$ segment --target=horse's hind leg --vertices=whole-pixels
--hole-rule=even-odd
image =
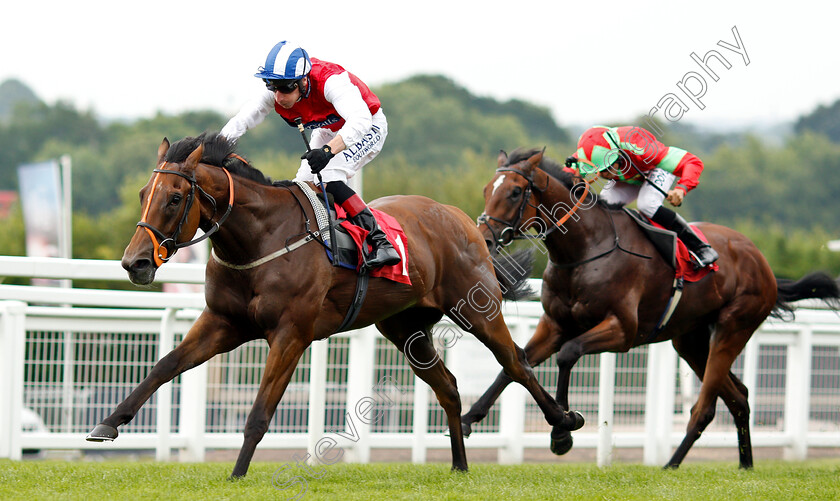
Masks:
[[[536,367],[556,352],[560,337],[559,330],[555,323],[543,315],[538,324],[534,335],[527,343],[524,348],[525,355],[531,367]],[[472,406],[468,412],[462,416],[462,425],[465,436],[469,436],[471,432],[471,424],[476,423],[484,419],[492,406],[512,379],[502,370],[493,383],[485,392]]]
[[[446,414],[450,433],[452,456],[452,471],[467,471],[468,467],[461,424],[461,403],[455,378],[444,365],[431,342],[430,324],[411,309],[382,321],[376,325],[380,332],[396,346],[408,358],[413,372],[431,387]],[[415,391],[426,391],[422,388],[415,388]]]
[[[748,402],[748,388],[730,371],[729,376],[730,380],[735,387],[738,393],[731,396],[728,394],[723,397],[726,405],[733,417],[737,430],[739,449],[739,467],[745,469],[751,469],[753,466],[753,459],[750,432],[749,421],[750,410]]]
[[[740,468],[751,469],[753,464],[749,422],[748,389],[729,369],[751,334],[751,330],[742,331],[732,338],[733,342],[721,342],[717,339],[709,345],[709,331],[705,326],[693,332],[684,334],[673,340],[673,345],[682,358],[687,361],[702,383],[699,399],[692,408],[686,435],[665,468],[677,468],[684,459],[691,447],[714,418],[717,395],[721,397],[733,416],[738,435]]]
[[[224,318],[205,311],[197,320],[179,345],[156,363],[148,375],[113,412],[92,430],[86,440],[98,442],[114,440],[118,434],[117,427],[130,422],[142,406],[154,393],[162,385],[185,371],[202,364],[217,354],[232,350],[246,341]]]

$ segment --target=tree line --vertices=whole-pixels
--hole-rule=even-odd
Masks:
[[[660,123],[662,141],[697,153],[706,165],[698,189],[689,194],[680,212],[690,220],[705,220],[734,227],[754,240],[779,276],[796,277],[816,268],[840,274],[840,255],[827,251],[826,241],[840,237],[840,199],[833,195],[840,192],[840,138],[820,129],[831,120],[828,111],[834,111],[834,121],[840,122],[840,105],[800,117],[793,132],[780,144],[757,135],[708,133],[679,124]],[[518,147],[546,147],[546,155],[560,161],[573,152],[576,138],[568,128],[560,127],[547,109],[518,99],[505,102],[476,96],[444,76],[422,75],[374,88],[389,119],[389,136],[382,154],[364,170],[364,199],[397,194],[420,194],[460,208],[474,218],[483,211],[483,186],[491,179],[499,149],[510,151]],[[74,258],[119,259],[139,217],[138,190],[150,177],[162,137],[172,140],[220,129],[228,118],[215,111],[199,110],[173,115],[161,114],[128,122],[102,122],[93,111],[79,111],[70,103],[45,104],[19,82],[0,84],[0,189],[17,189],[16,166],[68,154],[73,158]],[[255,166],[274,179],[289,179],[296,173],[304,146],[298,133],[276,117],[272,117],[242,138],[237,149]],[[0,254],[24,255],[23,226],[19,206],[8,219],[0,220]],[[643,124],[633,119],[606,125]]]

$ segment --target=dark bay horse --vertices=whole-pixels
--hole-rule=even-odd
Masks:
[[[231,476],[244,476],[303,352],[311,343],[332,336],[341,325],[355,291],[356,273],[332,266],[318,242],[303,243],[308,229],[317,230],[313,209],[297,184],[275,185],[233,153],[233,146],[220,135],[180,140],[171,147],[165,138],[158,150],[157,167],[148,183],[141,189],[142,219],[121,260],[132,282],[150,285],[157,269],[180,246],[189,245],[200,227],[210,236],[215,257],[206,266],[206,308],[178,346],[158,362],[143,381],[87,438],[94,441],[114,440],[119,426],[129,422],[158,388],[181,373],[250,340],[265,339],[270,346],[263,378],[244,429],[244,442]],[[512,380],[522,383],[539,404],[550,424],[575,428],[579,417],[564,411],[538,383],[522,349],[515,345],[501,315],[487,315],[489,302],[501,302],[503,285],[509,298],[515,295],[527,276],[504,285],[496,275],[511,277],[512,271],[494,270],[484,238],[471,219],[459,209],[417,196],[392,196],[370,204],[398,219],[407,237],[409,285],[371,277],[367,298],[351,329],[373,324],[404,353],[410,341],[412,370],[432,388],[447,416],[451,441],[453,470],[468,470],[460,417],[461,405],[455,379],[437,356],[431,340],[431,328],[446,313],[487,346]],[[308,247],[261,261],[297,244]]]
[[[735,420],[739,445],[740,468],[752,468],[747,388],[729,369],[754,332],[769,315],[779,316],[791,310],[790,302],[806,298],[820,298],[836,308],[839,295],[837,282],[823,273],[813,273],[796,282],[777,280],[765,258],[749,239],[732,229],[712,224],[697,224],[720,255],[718,270],[693,283],[687,283],[674,314],[661,332],[654,331],[668,303],[675,273],[625,212],[608,206],[587,192],[589,187],[536,150],[515,150],[509,158],[502,151],[495,176],[484,188],[485,212],[479,219],[490,250],[524,237],[529,228],[538,229],[550,257],[544,274],[541,298],[544,311],[534,334],[524,349],[529,362],[535,367],[555,353],[559,372],[556,401],[565,409],[569,409],[568,390],[571,369],[582,355],[606,352],[625,352],[638,345],[670,340],[680,356],[687,361],[702,382],[697,402],[692,408],[685,437],[666,466],[676,468],[713,418],[717,398],[721,397]],[[462,419],[466,437],[471,433],[471,424],[482,420],[511,379],[502,373]],[[557,455],[566,453],[572,446],[571,431],[563,425],[553,427],[551,449]]]

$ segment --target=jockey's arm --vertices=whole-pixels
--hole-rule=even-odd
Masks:
[[[231,140],[236,140],[242,136],[246,131],[251,129],[262,122],[274,108],[274,96],[272,92],[264,88],[260,93],[245,104],[235,116],[233,116],[221,130],[220,134]]]
[[[339,152],[346,148],[348,144],[353,144],[360,141],[364,135],[369,131],[373,123],[370,111],[361,94],[360,90],[350,81],[349,73],[345,72],[331,77],[325,82],[324,93],[326,99],[331,102],[338,114],[344,119],[345,123],[333,138],[327,143],[334,154]]]
[[[686,194],[698,185],[700,175],[703,170],[703,163],[698,157],[687,151],[672,146],[668,148],[667,153],[656,166],[671,172],[680,177],[675,186],[668,192],[667,199],[672,205],[677,206],[681,205]]]

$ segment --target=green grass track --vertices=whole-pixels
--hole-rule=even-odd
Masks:
[[[116,462],[0,461],[0,500],[30,500],[41,499],[118,500],[136,499],[163,500],[281,499],[332,500],[463,500],[555,499],[570,500],[733,500],[821,500],[840,499],[840,459],[799,462],[762,461],[751,471],[740,471],[735,463],[689,463],[674,471],[649,466],[618,464],[603,469],[591,464],[535,464],[515,465],[475,464],[468,474],[451,473],[448,464],[417,465],[400,463],[338,464],[307,470],[289,463],[253,463],[247,477],[236,481],[228,481],[232,463],[187,464],[146,462]]]

